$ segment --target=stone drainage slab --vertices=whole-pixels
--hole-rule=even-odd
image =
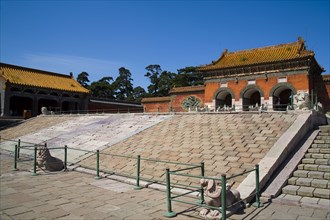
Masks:
[[[130,185],[123,183],[108,179],[104,180],[105,179],[99,179],[101,180],[97,180],[89,184],[99,187],[104,189],[114,191],[112,192],[123,193],[132,190],[134,190],[133,189],[132,185]]]

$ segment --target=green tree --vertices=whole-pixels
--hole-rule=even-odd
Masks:
[[[113,79],[112,77],[104,77],[98,81],[92,82],[89,88],[91,92],[93,97],[104,98],[109,99],[113,99],[115,98],[114,93],[114,89],[112,84],[109,83],[114,80]]]
[[[150,81],[150,85],[147,87],[149,92],[150,96],[156,96],[158,95],[159,87],[159,75],[161,74],[162,70],[160,66],[161,65],[155,64],[151,65],[150,65],[145,68],[147,70],[147,74],[146,72],[145,77],[148,77]]]
[[[161,96],[168,96],[169,94],[170,89],[173,87],[173,79],[175,78],[176,74],[168,71],[162,71],[159,77],[158,82],[158,95]]]
[[[173,82],[172,82],[176,75],[177,74],[167,71],[162,71],[160,65],[156,64],[152,65],[150,65],[145,68],[148,72],[144,75],[150,79],[150,85],[146,88],[148,88],[149,96],[153,97],[154,96],[167,96],[169,95],[169,91],[173,86]]]
[[[178,73],[173,80],[173,86],[177,87],[190,86],[203,85],[203,75],[199,73],[196,72],[196,67],[189,66],[181,69],[177,69]]]
[[[146,97],[147,93],[146,93],[145,89],[140,86],[136,87],[135,87],[133,91],[133,95],[134,101],[139,102],[141,102],[142,98]]]
[[[129,70],[123,67],[119,68],[119,75],[116,79],[113,84],[115,91],[115,95],[117,100],[123,100],[132,101],[133,99],[133,82],[132,84],[133,79],[131,78],[131,74]]]
[[[88,82],[90,82],[88,78],[89,76],[90,75],[86,72],[80,72],[82,73],[78,74],[77,79],[78,83],[80,83],[83,87],[87,88],[88,86]]]

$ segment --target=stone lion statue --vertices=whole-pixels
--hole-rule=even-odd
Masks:
[[[37,162],[37,166],[42,169],[44,168],[45,169],[52,172],[56,171],[60,171],[64,169],[64,165],[63,161],[58,158],[51,156],[51,155],[48,148],[46,146],[42,146],[37,148],[37,156],[36,160]]]
[[[54,115],[54,112],[52,111],[47,111],[49,110],[45,107],[42,107],[41,110],[42,115]]]
[[[205,196],[207,197],[206,202],[207,205],[217,207],[221,207],[221,186],[217,184],[215,180],[210,179],[212,180],[201,179],[200,182],[201,186],[204,188]],[[231,185],[227,184],[226,187],[226,203],[227,207],[232,205],[237,202],[241,200],[240,195],[240,193],[236,190],[232,190],[231,187],[233,184]],[[221,215],[219,211],[217,210],[213,210],[205,208],[203,208],[200,212],[199,214],[200,216],[212,219],[219,219]]]
[[[300,92],[295,95],[294,96],[293,103],[295,107],[295,111],[296,109],[303,110],[308,110],[310,107],[310,103],[309,94],[306,92]]]

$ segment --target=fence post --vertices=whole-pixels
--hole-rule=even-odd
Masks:
[[[96,153],[96,175],[95,179],[101,179],[101,177],[99,175],[99,150],[97,150]]]
[[[171,200],[171,194],[170,177],[169,168],[166,168],[166,190],[167,200],[166,198],[167,204],[167,210],[165,214],[163,215],[166,217],[171,218],[176,216],[177,215],[176,213],[172,211]]]
[[[202,186],[200,190],[200,196],[201,194],[200,200],[196,203],[200,204],[203,204],[205,200],[204,197],[204,190]],[[205,172],[205,166],[204,162],[201,162],[200,166],[201,168],[201,176],[203,176],[204,178]]]
[[[17,149],[18,149],[17,145],[15,145],[14,156],[14,166],[13,171],[17,171]]]
[[[221,176],[221,182],[222,186],[221,191],[221,208],[222,218],[220,219],[225,220],[226,218],[226,176],[227,175],[223,174]]]
[[[139,190],[143,188],[140,186],[140,158],[141,158],[139,154],[137,157],[137,169],[136,182],[136,186],[134,188],[135,190]]]
[[[37,159],[37,147],[34,147],[34,161],[33,174],[31,175],[36,176],[37,174],[36,173]]]
[[[67,145],[65,145],[64,150],[64,171],[68,170],[67,169]]]
[[[18,144],[17,148],[18,146],[17,151],[17,157],[19,160],[20,156],[20,149],[21,141],[22,140],[18,139]]]
[[[260,192],[259,177],[259,165],[257,164],[255,165],[256,181],[256,202],[252,204],[254,205],[252,206],[259,208],[259,207],[263,207],[263,205],[260,201]]]
[[[318,111],[318,99],[317,94],[316,92],[315,99],[315,103],[313,109],[314,107],[314,110]]]

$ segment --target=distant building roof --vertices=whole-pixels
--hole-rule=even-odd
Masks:
[[[325,81],[330,82],[330,74],[322,74],[323,81]]]
[[[202,86],[196,86],[180,87],[175,87],[170,90],[170,94],[173,93],[191,92],[204,91],[205,89],[204,85],[200,85]]]
[[[89,101],[93,103],[108,104],[116,105],[121,106],[126,106],[137,107],[141,107],[142,109],[142,105],[140,103],[124,101],[120,100],[105,99],[99,98],[91,97]]]
[[[272,63],[281,61],[292,60],[309,57],[314,57],[314,52],[307,50],[305,46],[304,41],[301,37],[298,37],[298,41],[296,42],[271,46],[238,51],[234,52],[230,52],[226,49],[217,61],[214,61],[210,64],[198,67],[198,70],[203,72],[208,71],[245,66],[260,64]]]
[[[8,82],[19,85],[37,87],[42,88],[59,90],[71,92],[89,93],[89,90],[80,85],[72,76],[55,73],[50,72],[41,70],[34,69],[18,66],[2,63],[0,63],[0,77],[4,78]]]
[[[157,97],[143,98],[141,102],[143,103],[152,102],[167,102],[171,101],[171,97],[169,96],[165,97]]]

